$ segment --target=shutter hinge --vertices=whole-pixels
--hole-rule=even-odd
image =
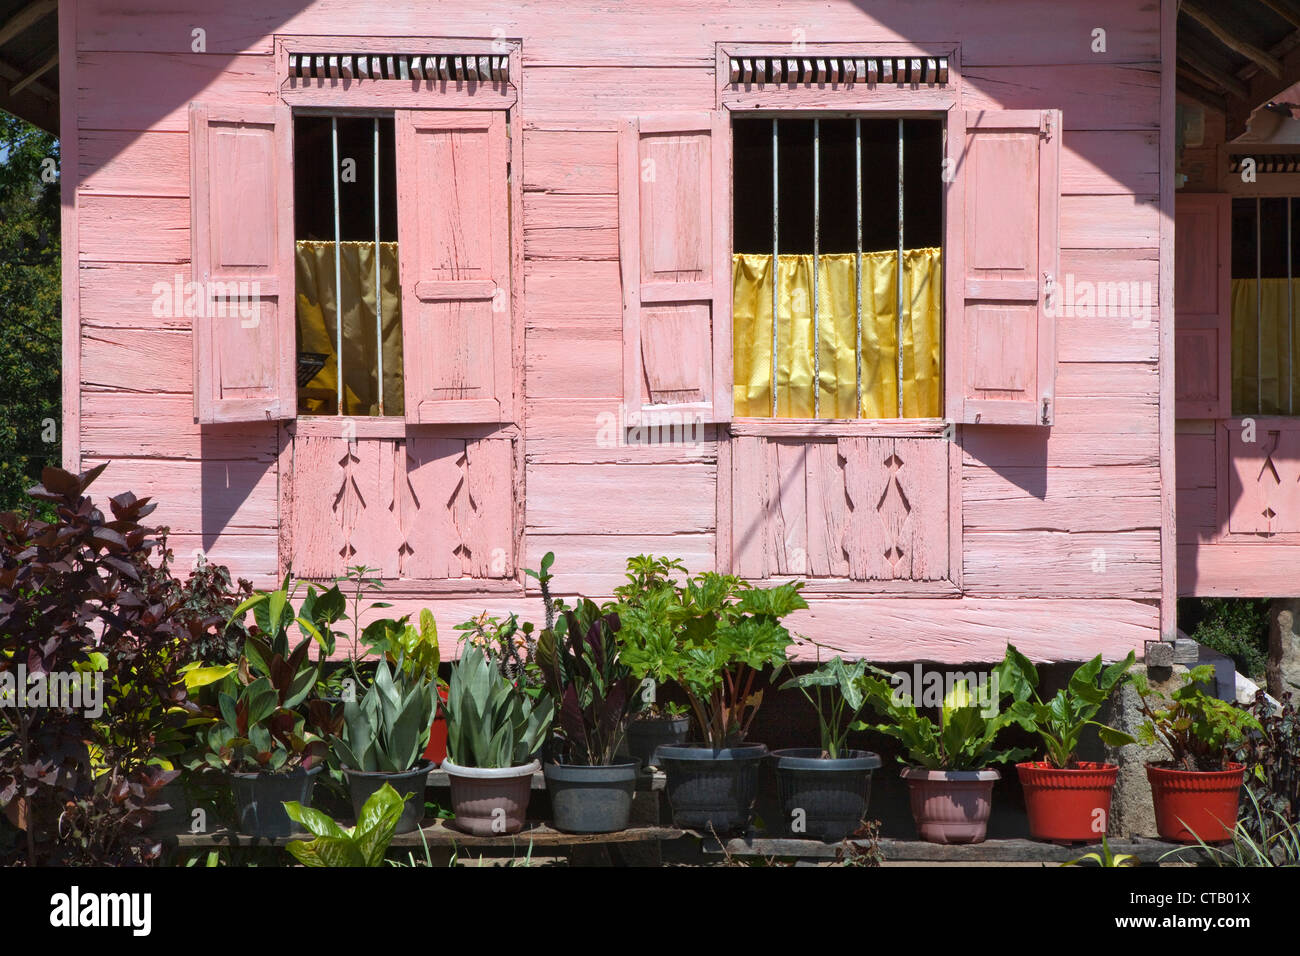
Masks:
[[[1042,415],[1041,424],[1046,425],[1051,425],[1050,406],[1050,399],[1044,398],[1042,401]]]
[[[1042,113],[1040,129],[1040,134],[1044,139],[1049,140],[1052,138],[1054,131],[1053,122],[1054,112],[1050,110],[1044,110]]]

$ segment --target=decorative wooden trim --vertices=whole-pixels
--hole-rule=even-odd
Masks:
[[[1254,422],[1257,448],[1267,442],[1269,431],[1300,432],[1300,417],[1258,415],[1254,416],[1238,416],[1215,421],[1216,518],[1214,539],[1210,542],[1200,542],[1201,547],[1241,546],[1249,548],[1285,545],[1300,545],[1300,532],[1279,532],[1270,534],[1231,530],[1232,504],[1232,461],[1234,444],[1247,419]]]
[[[718,108],[750,111],[766,109],[931,111],[952,109],[960,100],[959,45],[953,41],[929,43],[863,43],[809,42],[796,47],[790,43],[716,43],[715,68]]]
[[[819,420],[799,419],[738,418],[731,423],[730,435],[739,437],[760,437],[772,439],[850,437],[941,437],[951,424],[942,419]]]
[[[275,37],[275,60],[281,100],[296,107],[381,109],[404,108],[465,109],[510,109],[517,99],[520,64],[520,42],[481,38],[465,39],[438,37],[328,37],[281,35]],[[361,51],[367,61],[362,72]],[[378,62],[379,76],[373,70]]]
[[[524,175],[523,140],[527,121],[523,100],[522,44],[515,44],[510,53],[509,75],[514,78],[517,100],[507,115],[510,160],[508,182],[510,213],[509,248],[511,309],[512,324],[510,337],[512,385],[508,405],[503,403],[502,417],[518,424],[509,426],[511,434],[519,439],[513,443],[514,452],[512,467],[514,548],[513,563],[516,578],[521,588],[527,580],[524,571],[526,536],[526,485],[527,481],[526,444],[526,310],[523,189]]]
[[[280,422],[277,426],[278,449],[277,454],[277,578],[281,580],[292,570],[293,540],[293,506],[294,496],[293,477],[294,473],[293,462],[294,448],[293,433],[290,422]]]
[[[1175,445],[1175,382],[1173,362],[1175,349],[1174,286],[1174,241],[1176,142],[1176,28],[1179,0],[1161,0],[1161,66],[1160,188],[1159,337],[1159,465],[1161,504],[1160,633],[1163,640],[1175,640],[1177,629],[1177,570]]]
[[[441,424],[434,427],[407,423],[403,418],[391,416],[301,416],[289,423],[291,437],[342,437],[346,434],[357,439],[398,439],[425,434],[434,429],[439,437],[469,439],[519,437],[520,429],[512,424],[502,425],[491,423]]]
[[[62,328],[61,359],[62,442],[61,447],[63,468],[75,473],[81,470],[81,381],[79,269],[80,251],[78,223],[79,147],[80,132],[77,121],[76,18],[76,0],[58,0],[59,48],[65,61],[59,72],[60,98],[60,152]]]

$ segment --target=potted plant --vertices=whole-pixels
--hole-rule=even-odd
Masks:
[[[1248,711],[1206,693],[1215,676],[1212,665],[1202,665],[1189,670],[1186,683],[1169,695],[1152,689],[1144,674],[1134,674],[1132,679],[1145,720],[1138,733],[1138,741],[1147,745],[1162,744],[1169,752],[1170,760],[1146,764],[1152,792],[1158,832],[1162,839],[1184,843],[1216,843],[1231,840],[1236,823],[1244,765],[1230,760],[1227,749],[1241,739],[1247,730],[1261,731],[1258,720]]]
[[[848,665],[837,655],[810,672],[787,679],[780,689],[799,689],[812,704],[819,719],[820,747],[774,750],[779,796],[786,824],[791,834],[838,842],[858,830],[869,802],[872,772],[881,766],[881,759],[876,753],[846,748],[847,735],[867,701],[861,682],[868,665],[862,659]]]
[[[378,662],[373,683],[360,700],[349,700],[344,703],[342,736],[333,736],[331,742],[347,782],[356,818],[360,820],[363,807],[371,796],[385,785],[390,785],[405,801],[396,832],[405,833],[417,829],[423,816],[425,787],[432,764],[423,759],[435,706],[436,685],[417,672],[413,674],[400,667],[392,673],[385,659]]]
[[[313,785],[327,747],[324,741],[305,730],[305,719],[290,707],[280,704],[280,695],[266,676],[238,686],[235,694],[222,691],[219,696],[220,720],[203,730],[204,760],[211,767],[229,772],[240,832],[257,837],[283,839],[296,831],[282,804],[289,800],[310,806]]]
[[[908,765],[899,774],[907,781],[912,812],[921,839],[944,844],[980,843],[985,839],[990,814],[993,783],[1002,775],[989,764],[1025,759],[1033,753],[1029,749],[993,750],[992,746],[999,733],[1016,719],[1001,707],[1002,692],[985,685],[986,692],[973,696],[965,679],[954,682],[942,700],[939,726],[918,712],[910,696],[897,692],[886,680],[866,675],[862,680],[873,707],[889,719],[873,725],[858,721],[852,729],[872,729],[901,741],[906,753],[899,758]]]
[[[481,647],[468,642],[460,660],[452,665],[447,697],[448,757],[442,764],[448,775],[456,827],[474,835],[490,836],[518,832],[524,825],[533,774],[541,765],[534,756],[549,730],[554,707],[549,697],[532,698],[502,673]]]
[[[768,752],[764,745],[744,741],[764,694],[754,686],[764,667],[784,665],[791,636],[779,620],[790,612],[808,606],[799,593],[801,583],[790,583],[766,589],[754,587],[733,576],[709,572],[678,584],[668,580],[652,584],[645,592],[625,597],[619,606],[624,659],[638,679],[673,680],[684,690],[703,739],[696,743],[659,746],[659,761],[667,775],[667,790],[676,825],[686,828],[729,830],[748,825],[757,790],[759,765]]]
[[[1024,729],[1037,733],[1044,743],[1044,760],[1018,763],[1016,768],[1023,789],[1031,837],[1056,842],[1093,841],[1107,832],[1112,795],[1118,772],[1118,765],[1077,760],[1076,750],[1085,727],[1094,727],[1102,741],[1113,747],[1134,743],[1134,737],[1093,719],[1135,663],[1135,653],[1104,668],[1100,654],[1078,668],[1065,686],[1045,703],[1037,694],[1039,675],[1033,664],[1012,645],[1008,645],[1005,657],[995,672],[1000,687],[1010,693],[1013,701],[1010,711]]]
[[[435,619],[427,608],[420,612],[418,628],[410,623],[407,616],[396,620],[386,619],[378,620],[367,626],[363,634],[368,653],[375,653],[410,676],[417,676],[436,687],[435,711],[431,723],[428,741],[423,754],[424,759],[437,766],[445,759],[447,735],[444,707],[447,695],[446,682],[439,677],[440,650]]]
[[[591,600],[582,600],[572,609],[564,609],[552,627],[540,633],[536,653],[547,688],[555,704],[558,758],[543,765],[556,829],[579,833],[599,833],[623,830],[628,825],[639,765],[635,760],[622,761],[615,759],[631,714],[638,704],[637,681],[622,658],[616,635],[621,624],[617,612],[600,610]]]

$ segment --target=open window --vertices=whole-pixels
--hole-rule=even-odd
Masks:
[[[197,103],[191,106],[194,300],[195,413],[200,423],[294,419],[295,415],[385,417],[412,424],[496,424],[512,421],[509,143],[505,110],[456,109],[331,110],[312,107],[293,113],[288,106],[223,111]]]
[[[1294,415],[1300,412],[1300,370],[1295,359],[1299,349],[1295,322],[1300,286],[1300,201],[1292,197],[1233,198],[1231,209],[1230,361],[1231,365],[1231,415]]]
[[[306,115],[294,118],[294,186],[297,408],[300,415],[404,416],[402,306],[397,237],[397,183],[393,117]]]
[[[816,419],[938,418],[942,416],[942,349],[943,119],[794,117],[740,118],[733,121],[733,335],[734,403],[736,417]]]

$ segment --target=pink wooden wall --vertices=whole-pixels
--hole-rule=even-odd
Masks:
[[[156,495],[178,554],[199,550],[266,587],[306,539],[336,540],[359,516],[312,472],[310,488],[293,479],[306,454],[316,454],[339,486],[392,488],[403,467],[445,491],[473,478],[485,455],[515,468],[515,486],[397,502],[382,533],[409,549],[355,558],[402,573],[415,561],[459,570],[464,579],[391,587],[396,613],[431,605],[443,630],[485,609],[540,615],[519,574],[553,549],[564,588],[602,596],[622,581],[622,559],[641,551],[680,556],[693,571],[715,568],[721,546],[745,572],[779,578],[796,570],[777,546],[754,557],[718,540],[735,518],[730,497],[752,467],[804,472],[789,513],[808,555],[846,579],[901,576],[935,586],[866,596],[822,586],[792,624],[802,634],[878,660],[972,661],[998,658],[1008,639],[1041,659],[1121,655],[1172,627],[1172,383],[1158,361],[1172,346],[1159,314],[1172,268],[1168,222],[1160,212],[1172,186],[1161,179],[1162,112],[1172,116],[1172,40],[1158,3],[1076,0],[1046,6],[1037,0],[896,0],[880,3],[757,0],[741,7],[684,0],[622,5],[576,0],[469,0],[432,9],[416,0],[225,3],[65,0],[63,68],[69,205],[67,458],[82,467],[113,458],[102,489]],[[623,290],[620,273],[619,135],[630,117],[716,108],[715,43],[797,41],[959,43],[964,109],[1061,109],[1060,281],[1141,283],[1152,292],[1149,322],[1122,315],[1064,314],[1058,321],[1053,427],[963,426],[951,446],[904,438],[839,438],[785,448],[708,424],[695,445],[616,446],[600,438],[624,395]],[[269,108],[277,88],[273,35],[427,36],[521,40],[523,290],[513,310],[522,405],[506,433],[450,432],[445,439],[374,440],[354,456],[338,441],[292,446],[279,424],[195,425],[190,319],[153,313],[154,284],[191,276],[189,104]],[[876,552],[819,553],[818,524],[923,537],[903,571]],[[870,516],[862,507],[890,478],[854,467],[894,454],[900,489],[924,495],[912,512]],[[431,554],[416,541],[426,522],[440,523],[479,543],[464,552]],[[848,497],[819,512],[815,490],[837,480]],[[949,529],[930,503],[946,494],[960,523]],[[956,455],[952,486],[926,460]],[[191,53],[193,28],[206,30],[206,53]],[[1106,52],[1092,52],[1096,27],[1106,29]]]
[[[1228,153],[1245,151],[1247,147],[1227,147],[1224,117],[1208,112],[1203,143],[1185,151],[1181,166],[1189,178],[1177,197],[1176,226],[1177,487],[1178,593],[1184,595],[1243,597],[1300,596],[1300,419],[1284,416],[1232,415],[1230,346],[1231,204],[1234,197],[1300,195],[1300,175],[1259,175],[1253,184],[1228,171]],[[1253,437],[1245,428],[1253,422]]]

